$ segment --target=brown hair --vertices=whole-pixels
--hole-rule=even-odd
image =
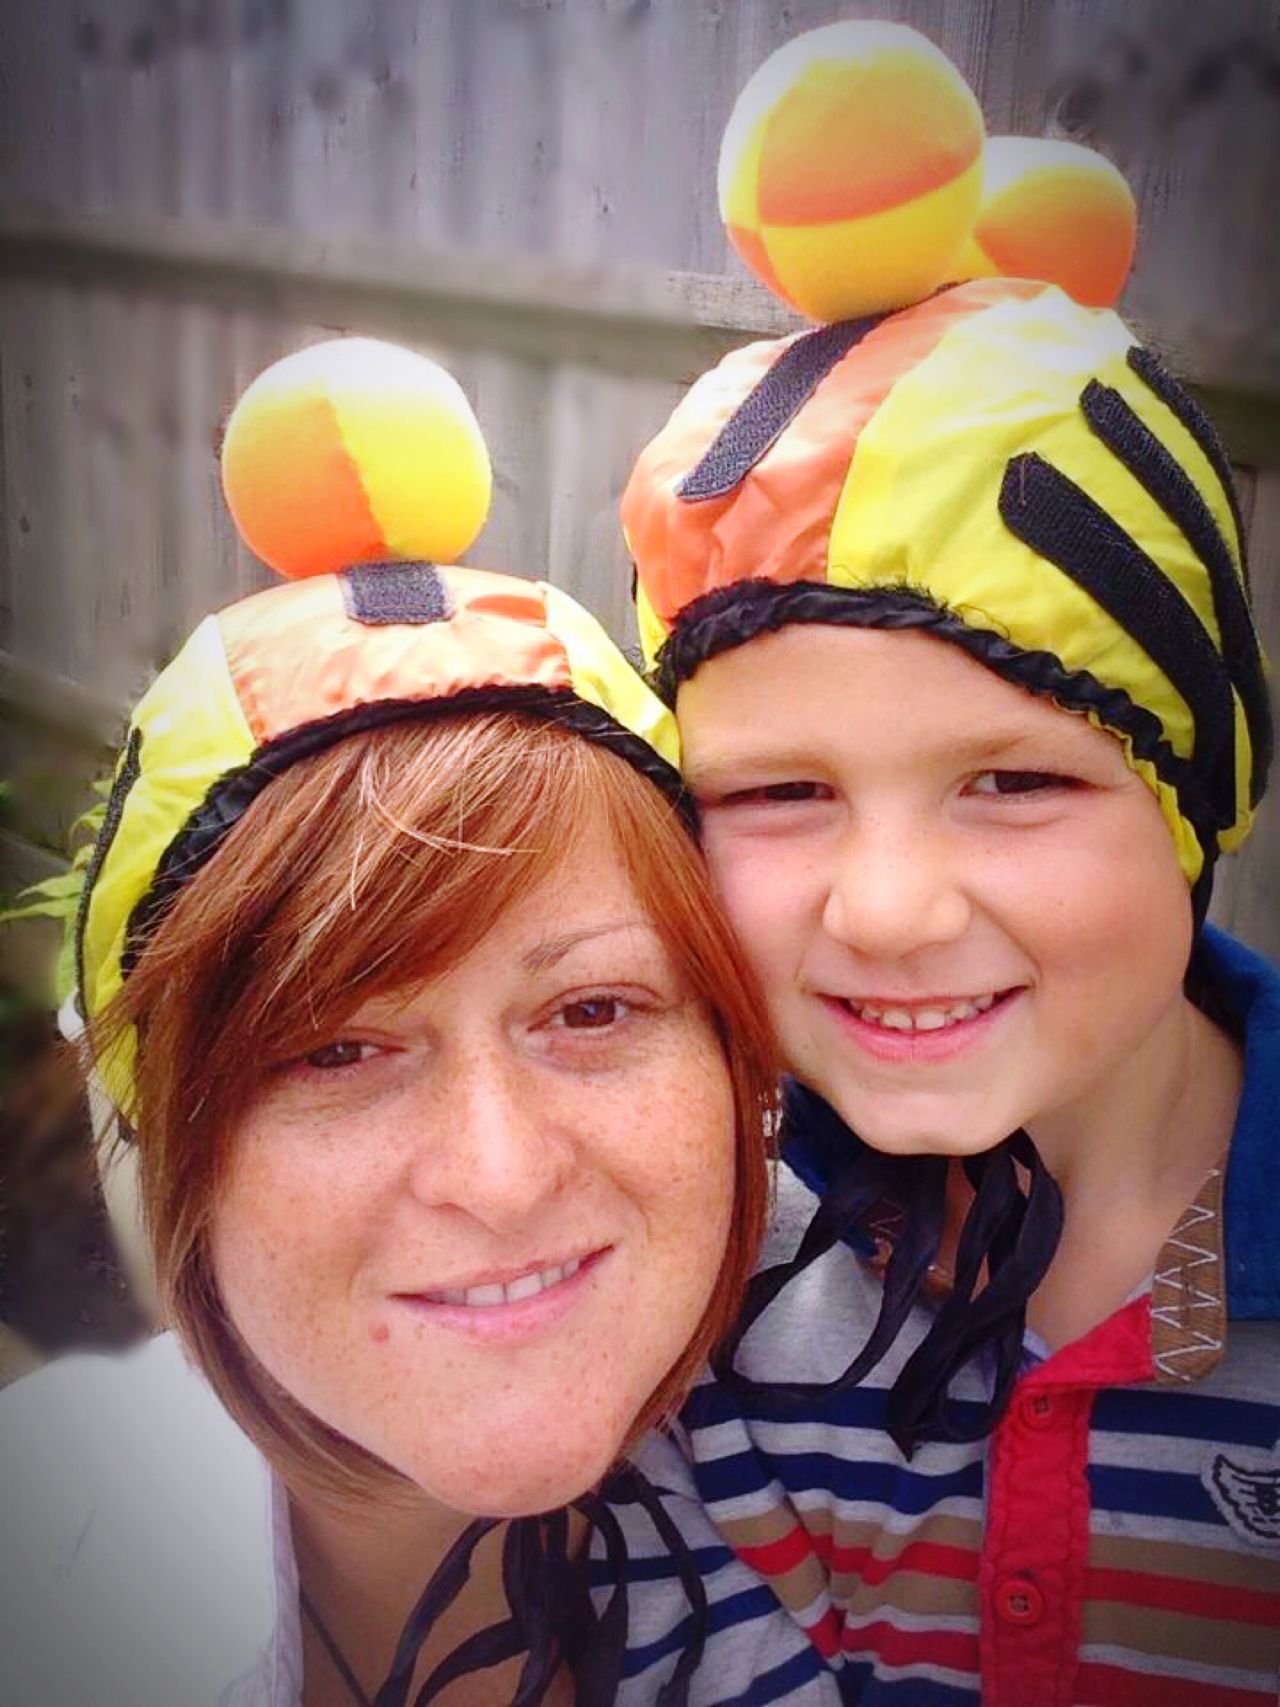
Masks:
[[[136,1105],[127,1113],[137,1130],[142,1207],[154,1252],[162,1307],[226,1405],[289,1483],[354,1494],[398,1476],[300,1407],[255,1361],[221,1305],[210,1260],[209,1223],[232,1133],[271,1063],[304,1052],[367,999],[416,978],[441,974],[475,947],[504,911],[546,877],[587,824],[604,822],[645,910],[686,981],[715,1022],[730,1073],[736,1116],[735,1206],[722,1267],[698,1332],[638,1418],[632,1438],[678,1404],[705,1356],[733,1319],[763,1233],[768,1201],[766,1142],[776,1091],[776,1060],[762,999],[712,896],[700,853],[672,804],[624,759],[554,723],[513,713],[445,714],[348,737],[283,773],[252,803],[213,858],[187,881],[142,950],[122,992],[92,1031],[95,1052],[111,1046],[126,1026],[137,1028]]]

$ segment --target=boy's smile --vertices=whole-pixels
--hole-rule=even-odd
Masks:
[[[1005,681],[935,636],[796,624],[707,660],[679,692],[686,774],[702,809],[706,847],[720,891],[764,985],[789,1064],[867,1140],[886,1151],[971,1153],[993,1146],[1020,1125],[1067,1129],[1114,1114],[1114,1087],[1128,1078],[1159,1078],[1177,1065],[1186,1011],[1182,985],[1192,935],[1188,888],[1155,797],[1128,764],[1119,739]]]
[[[932,997],[922,1001],[897,1000],[892,998],[847,998],[831,994],[823,998],[833,1015],[854,1041],[876,1059],[894,1061],[936,1061],[948,1059],[984,1037],[1006,1007],[1020,992],[1018,988],[968,997]]]

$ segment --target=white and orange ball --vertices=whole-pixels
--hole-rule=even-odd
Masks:
[[[274,363],[246,389],[228,421],[222,451],[222,479],[227,502],[243,538],[256,554],[286,578],[302,578],[359,563],[393,559],[454,563],[473,541],[486,519],[493,483],[488,453],[474,414],[458,383],[439,364],[415,352],[376,339],[350,338],[320,343]]]
[[[952,265],[978,209],[982,177],[983,118],[973,93],[943,52],[906,25],[850,20],[808,32],[781,47],[754,73],[735,104],[722,142],[718,180],[720,211],[731,241],[748,266],[776,293],[816,321],[836,321],[909,304],[956,276]]]
[[[985,149],[983,195],[974,228],[958,259],[957,278],[1000,276],[1027,278],[1057,284],[1083,307],[1111,307],[1118,299],[1131,267],[1137,236],[1137,209],[1131,189],[1117,167],[1096,151],[1066,140],[1003,136],[989,139]]]

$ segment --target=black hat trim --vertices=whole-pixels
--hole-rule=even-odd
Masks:
[[[119,828],[127,798],[141,771],[142,729],[133,726],[129,733],[125,750],[108,798],[106,809],[85,873],[73,931],[73,948],[76,972],[75,998],[82,1019],[87,1017],[84,1007],[85,989],[84,945],[90,897]]]

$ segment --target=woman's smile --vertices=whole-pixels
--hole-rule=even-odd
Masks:
[[[499,1341],[505,1344],[531,1339],[563,1321],[593,1289],[593,1279],[613,1255],[615,1247],[607,1245],[563,1262],[524,1268],[515,1272],[509,1280],[486,1280],[474,1285],[393,1294],[393,1303],[410,1311],[416,1320],[487,1342]]]

